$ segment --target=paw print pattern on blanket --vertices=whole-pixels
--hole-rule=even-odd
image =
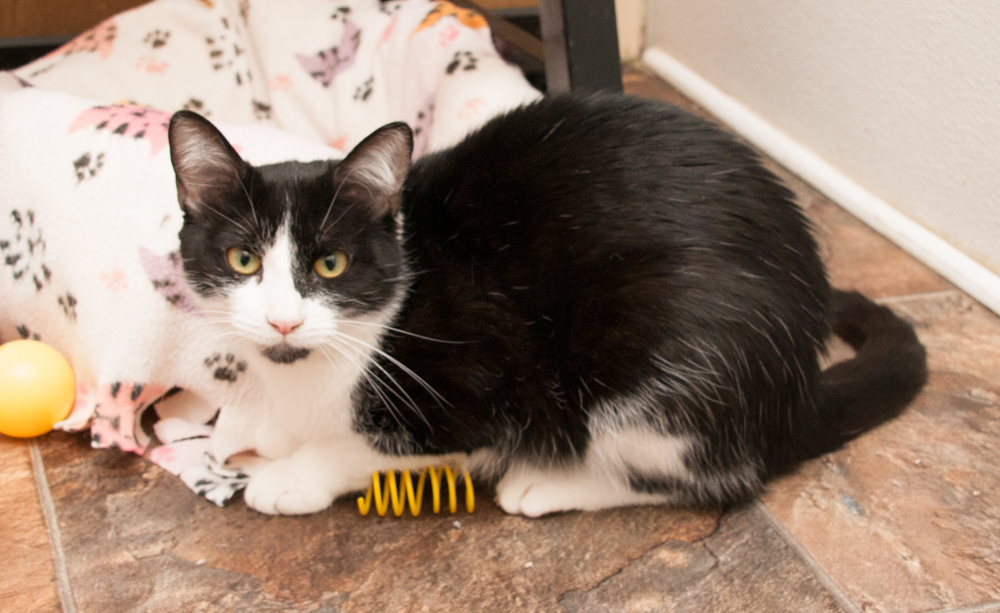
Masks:
[[[484,17],[472,10],[460,8],[450,2],[444,1],[437,2],[421,23],[411,34],[411,38],[421,31],[433,26],[446,17],[453,17],[461,24],[473,29],[478,29],[487,27],[487,23]]]
[[[424,153],[428,145],[430,132],[433,125],[435,104],[435,95],[430,95],[417,113],[416,118],[412,125],[414,142],[412,158],[415,159]]]
[[[192,97],[187,100],[182,107],[184,110],[188,110],[196,112],[206,117],[211,116],[211,112],[207,108],[204,102],[200,99]]]
[[[71,321],[75,322],[77,318],[76,309],[78,302],[71,292],[67,292],[64,294],[59,296],[57,300],[66,317]]]
[[[166,470],[177,476],[193,491],[198,495],[221,507],[239,491],[245,488],[249,480],[249,476],[237,468],[230,468],[214,460],[210,453],[209,435],[205,434],[185,437],[165,444],[150,451],[149,459]],[[158,427],[165,422],[160,422],[156,430],[158,437],[163,437],[165,429]]]
[[[169,40],[171,34],[169,30],[164,31],[159,29],[156,29],[149,32],[146,36],[143,41],[148,44],[154,49],[157,49],[166,45]]]
[[[252,102],[254,114],[257,120],[265,120],[270,119],[272,107],[268,104],[255,99]]]
[[[103,166],[104,162],[104,153],[100,152],[95,155],[89,152],[82,155],[73,162],[75,172],[78,184],[86,179],[93,178]]]
[[[341,21],[346,25],[349,16],[351,12],[351,7],[347,6],[338,6],[333,13],[330,18],[335,21]]]
[[[446,68],[446,73],[450,75],[454,74],[457,70],[468,71],[472,71],[477,69],[478,58],[471,51],[460,51],[455,53],[453,58]]]
[[[3,257],[3,264],[9,268],[15,281],[33,281],[36,291],[40,291],[51,281],[52,271],[43,260],[46,249],[46,243],[40,228],[35,225],[35,213],[31,210],[23,210],[15,209],[10,212],[12,235],[5,238],[0,237],[0,253]]]
[[[99,274],[98,279],[103,287],[110,292],[122,292],[128,290],[128,278],[126,273],[122,270],[117,268]]]
[[[332,83],[337,74],[346,70],[353,65],[360,45],[361,31],[350,21],[345,21],[343,34],[340,44],[327,50],[323,50],[312,56],[296,54],[296,58],[300,66],[314,79],[319,81],[325,89]]]
[[[366,101],[373,92],[374,75],[366,80],[359,86],[356,89],[353,99],[362,102]]]
[[[172,305],[187,313],[197,313],[201,311],[196,304],[193,293],[186,281],[183,270],[180,254],[175,251],[163,256],[154,253],[140,246],[139,251],[141,263],[155,290],[159,293]]]
[[[28,339],[32,340],[41,341],[41,338],[39,334],[30,330],[26,324],[18,325],[16,329],[21,339]]]
[[[252,75],[247,64],[246,50],[240,45],[239,36],[226,17],[222,17],[220,21],[221,29],[213,35],[206,37],[205,41],[209,48],[209,55],[213,70],[218,71],[225,69],[232,69],[237,86],[248,84],[252,79]]]
[[[142,441],[145,437],[140,430],[139,418],[144,410],[151,404],[162,397],[169,389],[165,386],[153,383],[114,382],[99,385],[93,398],[94,406],[91,428],[91,440],[93,448],[111,448],[143,454],[147,443]]]
[[[402,6],[402,4],[398,2],[387,2],[383,0],[380,3],[379,7],[379,11],[386,15],[391,16],[397,12]]]
[[[105,130],[113,134],[148,140],[151,146],[151,155],[155,155],[167,145],[167,132],[170,118],[170,114],[136,105],[128,104],[93,107],[83,112],[70,125],[68,132],[73,133],[84,128],[93,126],[97,130]]]
[[[238,12],[245,25],[247,23],[250,10],[250,0],[241,0],[238,4]]]
[[[164,74],[167,70],[169,66],[169,63],[165,61],[158,61],[155,57],[143,56],[137,60],[135,66],[136,70],[144,71],[150,74]]]

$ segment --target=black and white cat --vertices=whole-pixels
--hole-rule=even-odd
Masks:
[[[807,223],[788,190],[760,165],[754,153],[717,128],[666,104],[619,96],[551,97],[496,118],[453,148],[410,162],[412,137],[406,124],[389,124],[369,136],[342,161],[249,166],[208,121],[188,111],[174,114],[168,134],[184,221],[180,236],[185,272],[216,332],[241,343],[266,392],[222,408],[213,451],[219,460],[250,449],[269,461],[253,471],[244,499],[264,513],[299,514],[322,510],[341,494],[364,488],[374,470],[409,469],[447,461],[462,463],[478,478],[495,484],[498,504],[507,512],[535,516],[557,511],[652,503],[726,505],[756,495],[765,481],[897,415],[921,388],[926,377],[925,352],[910,326],[859,294],[831,291]],[[831,330],[855,346],[857,356],[821,373],[817,359]]]

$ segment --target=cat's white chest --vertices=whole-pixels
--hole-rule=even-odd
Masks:
[[[219,460],[241,451],[252,450],[261,456],[271,459],[287,458],[306,444],[317,441],[336,441],[352,435],[353,410],[351,404],[351,396],[357,377],[352,366],[345,367],[319,354],[292,364],[269,364],[265,358],[251,359],[248,373],[253,375],[254,398],[247,402],[222,408],[213,437],[213,453]]]

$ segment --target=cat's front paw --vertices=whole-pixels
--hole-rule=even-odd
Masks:
[[[281,459],[273,462],[261,468],[253,474],[245,491],[244,498],[248,506],[262,513],[279,515],[297,515],[314,513],[329,507],[335,496],[319,484],[299,472],[291,459]]]
[[[591,471],[583,467],[544,470],[529,467],[510,470],[500,481],[496,488],[498,505],[508,513],[536,517],[557,512],[578,510],[593,511],[615,507],[642,504],[659,504],[669,501],[665,495],[634,491],[623,478],[616,478],[606,473]]]
[[[496,489],[498,505],[508,514],[523,515],[529,517],[539,517],[547,514],[572,508],[565,506],[565,501],[558,496],[556,491],[544,477],[537,473],[508,474],[499,482]]]

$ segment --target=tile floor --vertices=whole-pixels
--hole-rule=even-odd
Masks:
[[[463,611],[918,612],[1000,612],[1000,379],[1000,320],[782,169],[774,167],[796,191],[815,226],[836,285],[866,291],[913,322],[929,351],[931,375],[927,388],[901,418],[774,483],[760,501],[726,513],[647,507],[586,514],[572,513],[535,520],[505,516],[481,494],[476,513],[403,519],[361,518],[347,501],[312,517],[266,517],[236,502],[221,510],[195,497],[177,480],[142,459],[113,451],[90,450],[86,435],[51,434],[29,443],[0,437],[0,611],[9,612],[346,611]],[[663,83],[634,67],[626,72],[626,89],[632,93],[671,100],[699,111]]]

